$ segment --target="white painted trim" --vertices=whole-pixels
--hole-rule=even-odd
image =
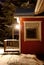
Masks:
[[[44,18],[44,16],[23,16],[20,18]]]
[[[41,41],[42,40],[41,36],[41,22],[43,21],[29,21],[25,22],[24,20],[24,41]],[[27,24],[32,23],[38,23],[39,25],[39,30],[38,30],[40,33],[38,33],[39,37],[38,39],[27,39],[26,36],[26,29],[25,24],[29,23]]]
[[[14,17],[25,18],[44,18],[44,16],[16,16]]]
[[[37,0],[37,5],[36,3],[35,12],[34,10],[35,14],[37,14],[41,12],[40,8],[41,10],[42,7],[42,3],[43,5],[44,3],[43,4],[44,1],[44,0]],[[42,10],[42,12],[43,12],[43,11]]]
[[[19,52],[21,53],[21,26],[19,22],[20,27],[19,32],[19,49],[20,51]]]

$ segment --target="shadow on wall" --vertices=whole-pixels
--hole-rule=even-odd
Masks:
[[[44,54],[38,54],[36,55],[38,59],[43,60],[44,60]]]

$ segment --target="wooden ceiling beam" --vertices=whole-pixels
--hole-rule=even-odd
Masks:
[[[37,0],[37,4],[36,5],[34,13],[35,11],[35,14],[38,14],[44,12],[44,0]]]

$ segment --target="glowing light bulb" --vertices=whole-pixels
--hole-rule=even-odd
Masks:
[[[15,29],[19,30],[20,28],[19,24],[18,23],[15,27]]]

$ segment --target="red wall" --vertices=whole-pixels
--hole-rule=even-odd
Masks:
[[[26,53],[39,54],[44,54],[44,18],[24,18],[20,17],[21,30],[21,53]],[[24,20],[25,22],[28,21],[42,21],[42,32],[41,30],[42,41],[24,41]]]

